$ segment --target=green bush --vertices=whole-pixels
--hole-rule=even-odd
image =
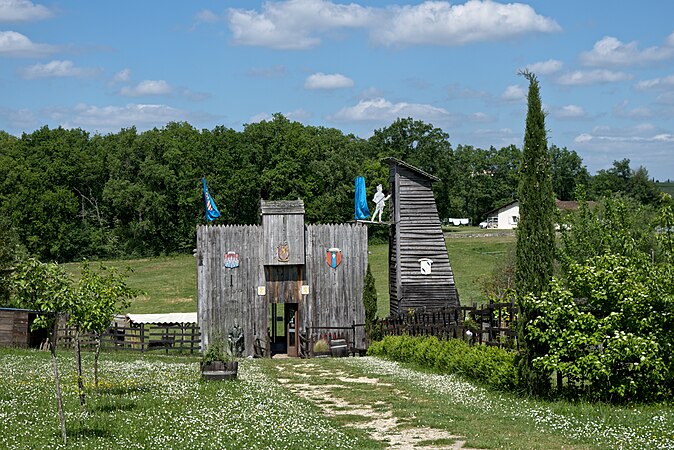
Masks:
[[[413,363],[421,367],[431,368],[443,373],[456,373],[475,381],[481,382],[500,390],[514,390],[517,385],[517,375],[514,353],[494,347],[482,346],[471,346],[465,342],[457,339],[441,341],[434,337],[412,337],[404,335],[401,336],[386,336],[380,341],[372,343],[368,350],[368,355],[385,357],[396,361]]]

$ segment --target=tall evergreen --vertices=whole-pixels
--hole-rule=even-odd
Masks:
[[[520,217],[517,230],[516,267],[516,285],[518,304],[520,311],[519,324],[520,348],[518,365],[520,380],[525,388],[532,394],[542,394],[548,390],[550,382],[550,374],[542,370],[536,370],[532,363],[535,358],[546,353],[547,349],[533,343],[526,334],[523,325],[536,318],[535,313],[528,305],[527,295],[539,296],[546,291],[553,273],[554,247],[554,215],[555,205],[545,126],[545,115],[542,110],[538,80],[532,72],[520,73],[529,81],[528,108],[518,190],[519,209]]]
[[[552,276],[554,255],[554,223],[555,201],[552,185],[551,168],[547,145],[545,125],[545,115],[542,110],[538,80],[534,74],[529,72],[521,72],[529,82],[528,107],[518,190],[520,214],[517,230],[516,290],[520,296],[530,293],[538,295],[545,291]]]

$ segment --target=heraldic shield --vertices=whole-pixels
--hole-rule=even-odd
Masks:
[[[337,268],[341,264],[342,260],[342,253],[341,249],[333,247],[334,248],[329,248],[326,252],[326,261],[329,266],[333,268]]]

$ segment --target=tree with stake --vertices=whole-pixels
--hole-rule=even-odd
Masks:
[[[545,126],[545,115],[542,109],[538,80],[534,74],[527,71],[519,73],[529,81],[528,107],[518,190],[520,213],[517,229],[516,270],[516,287],[520,312],[520,331],[525,330],[522,325],[532,320],[525,296],[531,294],[538,296],[547,290],[552,277],[555,248],[554,233],[554,221],[555,207],[550,164]],[[520,377],[531,393],[543,393],[549,385],[549,377],[544,374],[535,372],[531,364],[532,360],[546,349],[530,347],[525,333],[520,333]]]
[[[128,307],[129,300],[136,296],[138,292],[126,286],[126,278],[124,274],[120,274],[115,268],[108,268],[102,265],[97,273],[90,269],[89,263],[85,260],[82,264],[81,271],[81,277],[77,286],[77,293],[80,301],[74,323],[80,330],[93,333],[96,343],[96,348],[94,362],[94,381],[95,389],[98,389],[99,382],[98,377],[98,364],[102,334],[109,328],[115,314]],[[81,360],[78,360],[79,368],[79,375],[81,380]]]
[[[59,322],[70,314],[73,308],[74,298],[71,281],[66,273],[55,263],[46,264],[32,258],[27,260],[17,268],[13,275],[13,287],[18,300],[32,308],[41,312],[33,323],[32,329],[45,328],[49,330],[49,343],[55,380],[55,392],[63,442],[67,445],[67,438],[57,359],[57,335]]]

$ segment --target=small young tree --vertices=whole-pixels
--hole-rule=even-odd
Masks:
[[[363,299],[365,314],[365,322],[366,330],[371,340],[377,340],[380,336],[375,329],[377,309],[377,294],[374,276],[372,275],[369,263],[368,263],[363,292]]]
[[[128,287],[126,283],[126,276],[118,272],[116,268],[110,268],[100,265],[98,272],[92,271],[86,259],[81,265],[81,276],[76,289],[77,295],[79,299],[77,311],[73,316],[73,323],[79,331],[93,333],[96,343],[94,363],[94,385],[97,390],[99,385],[98,376],[98,364],[102,334],[109,328],[115,314],[127,308],[130,300],[137,295],[137,291]],[[80,381],[82,377],[81,364],[81,359],[78,358],[78,377]]]
[[[32,329],[45,328],[49,330],[49,345],[52,358],[52,364],[55,380],[55,392],[62,436],[65,445],[67,442],[67,438],[57,359],[57,335],[59,322],[71,313],[74,299],[71,281],[67,274],[55,263],[46,264],[32,258],[19,265],[13,275],[12,281],[13,289],[19,301],[32,308],[42,312],[33,323]]]
[[[549,385],[549,377],[545,374],[535,370],[531,363],[544,349],[535,347],[535,343],[527,339],[526,330],[523,325],[534,319],[531,315],[533,311],[528,306],[526,300],[528,294],[539,296],[547,289],[552,277],[555,250],[554,231],[555,206],[545,126],[545,115],[542,109],[538,80],[533,73],[526,71],[520,73],[529,81],[528,107],[518,190],[520,213],[517,230],[516,267],[516,287],[520,312],[520,356],[519,367],[521,379],[531,393],[544,393]]]

